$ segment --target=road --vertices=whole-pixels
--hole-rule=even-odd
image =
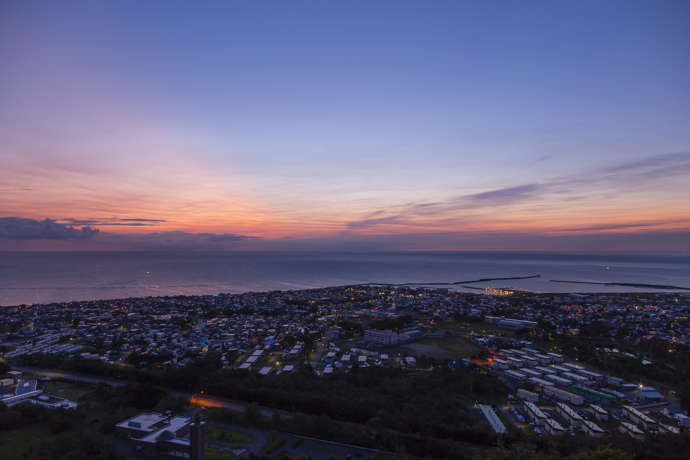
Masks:
[[[109,378],[83,375],[56,370],[51,370],[22,366],[13,366],[13,370],[18,370],[24,372],[52,378],[57,378],[77,382],[93,384],[104,384],[119,387],[127,385],[132,382]],[[224,399],[197,393],[191,393],[168,389],[169,394],[174,397],[184,398],[189,400],[191,404],[204,407],[222,408],[240,412],[245,412],[251,403]],[[341,449],[346,453],[351,450],[360,453],[360,457],[368,458],[378,454],[391,454],[375,449],[306,436],[288,433],[280,433],[285,437],[316,443],[321,446],[329,446]],[[212,425],[243,431],[252,431],[255,437],[259,433],[263,433],[261,447],[269,436],[265,430],[227,425],[212,421]],[[290,418],[294,416],[293,412],[279,410],[258,406],[259,411],[263,417],[270,417],[277,412],[282,418]],[[304,451],[304,448],[290,448],[286,450]],[[324,459],[331,456],[322,455]]]
[[[29,373],[52,378],[59,378],[72,381],[93,384],[105,384],[111,386],[124,386],[132,382],[110,378],[71,373],[57,370],[49,370],[31,367],[21,366],[13,366],[13,369]],[[183,392],[171,389],[166,389],[172,397],[188,399],[191,404],[204,407],[223,408],[239,412],[244,412],[249,406],[251,402],[230,400],[197,393]],[[258,406],[259,411],[263,417],[270,417],[277,412],[281,417],[288,418],[293,417],[293,413],[261,406]]]
[[[125,386],[128,382],[109,378],[74,374],[61,371],[41,369],[32,367],[18,366],[13,366],[13,370],[16,370],[52,378],[60,378],[77,382],[81,382],[93,384],[105,384],[111,386]]]

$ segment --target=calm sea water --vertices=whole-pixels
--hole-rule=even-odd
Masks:
[[[393,253],[231,253],[55,252],[0,253],[0,306],[75,300],[105,299],[135,296],[148,296],[297,289],[372,282],[402,283],[409,282],[451,282],[484,278],[541,275],[538,279],[497,281],[471,284],[476,287],[510,287],[540,292],[631,292],[652,290],[623,287],[552,283],[551,279],[586,281],[658,284],[690,287],[690,255],[627,255],[477,252]]]

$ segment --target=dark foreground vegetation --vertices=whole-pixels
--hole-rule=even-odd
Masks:
[[[684,459],[690,449],[690,435],[668,436],[661,435],[640,443],[612,432],[607,439],[594,439],[583,435],[540,438],[515,429],[498,438],[472,408],[473,401],[494,402],[505,400],[506,390],[499,381],[488,375],[464,368],[454,372],[442,366],[430,371],[407,372],[390,368],[363,368],[328,378],[317,378],[308,369],[289,375],[260,376],[254,373],[221,369],[219,360],[213,356],[181,369],[143,372],[131,367],[113,367],[82,359],[66,360],[52,356],[36,355],[24,359],[24,364],[123,379],[134,382],[126,387],[98,386],[76,413],[38,417],[41,428],[55,417],[74,417],[75,422],[64,434],[64,445],[76,445],[80,450],[72,458],[119,458],[101,443],[102,436],[109,436],[115,423],[138,411],[150,409],[184,411],[188,401],[167,397],[170,389],[205,393],[228,398],[254,402],[242,413],[221,409],[207,409],[206,416],[209,420],[305,435],[393,452],[396,457],[527,459],[571,458],[658,459]],[[16,426],[13,417],[19,417],[25,427],[35,408],[4,409],[0,417],[0,429]],[[88,438],[101,447],[93,457],[80,457],[80,452],[95,448],[82,439],[82,433],[97,433]],[[282,409],[271,417],[262,416],[258,405]],[[26,458],[41,458],[37,444]],[[83,420],[101,415],[98,422],[85,425]]]

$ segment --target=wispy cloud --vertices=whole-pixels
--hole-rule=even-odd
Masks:
[[[388,213],[384,210],[379,210],[360,220],[352,221],[347,224],[348,228],[353,229],[369,228],[377,225],[398,224],[409,224],[412,218],[421,216],[428,217],[438,216],[461,210],[465,210],[490,206],[495,207],[504,206],[527,200],[539,192],[543,188],[538,184],[527,184],[518,186],[509,187],[473,194],[458,196],[446,201],[419,203],[414,203],[406,205],[396,213]]]
[[[690,151],[678,153],[662,154],[578,172],[563,176],[551,178],[539,183],[519,184],[478,193],[456,196],[442,201],[410,203],[400,206],[379,210],[347,223],[348,229],[367,229],[384,225],[419,225],[418,220],[425,219],[431,223],[450,220],[452,216],[456,216],[456,222],[461,225],[467,218],[467,214],[457,217],[458,212],[476,210],[508,209],[512,206],[520,204],[533,204],[547,200],[547,205],[552,207],[560,203],[580,202],[605,193],[618,193],[633,189],[637,189],[644,184],[680,177],[690,177]],[[643,227],[641,224],[620,224],[619,229]],[[614,230],[609,225],[602,225],[601,230]],[[591,230],[597,229],[593,224]]]
[[[79,226],[113,226],[136,227],[148,227],[157,225],[166,222],[166,220],[158,219],[136,218],[116,218],[111,218],[82,219],[66,218],[58,220],[58,222],[70,225]]]
[[[393,215],[389,216],[364,219],[347,223],[348,228],[355,229],[367,228],[379,225],[386,224],[394,224],[402,222],[404,219],[404,215]]]
[[[678,152],[672,153],[656,155],[633,161],[625,162],[607,167],[601,169],[605,173],[618,173],[633,172],[637,173],[669,167],[685,167],[690,166],[690,152]]]
[[[517,186],[509,187],[476,194],[458,197],[455,201],[460,208],[466,207],[483,206],[500,206],[514,203],[519,201],[523,201],[534,196],[538,192],[544,188],[538,184],[526,184]]]
[[[235,247],[236,244],[244,241],[261,239],[260,238],[251,236],[237,234],[227,233],[218,234],[214,233],[191,233],[179,231],[172,231],[168,232],[161,232],[138,234],[114,234],[112,233],[103,235],[102,242],[135,250],[160,250],[164,249],[179,250],[220,250]]]

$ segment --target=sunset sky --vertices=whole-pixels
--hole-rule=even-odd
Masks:
[[[508,249],[690,251],[690,1],[481,1],[366,1],[72,2],[5,1],[0,3],[0,249],[143,249],[162,248],[303,250]]]

